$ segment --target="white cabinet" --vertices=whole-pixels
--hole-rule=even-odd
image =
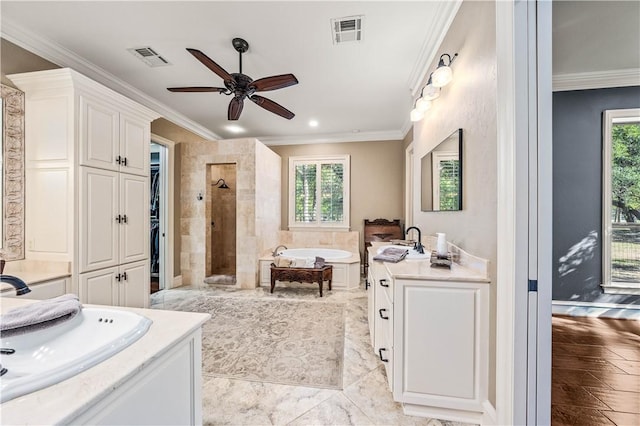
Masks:
[[[25,157],[26,161],[26,259],[71,262],[71,285],[67,291],[78,293],[84,303],[111,300],[111,304],[140,307],[148,305],[149,294],[142,296],[142,289],[149,287],[147,270],[145,284],[115,286],[110,280],[94,281],[80,290],[80,274],[103,270],[104,276],[112,273],[106,269],[117,268],[119,273],[135,265],[148,264],[149,252],[149,176],[150,122],[160,115],[68,68],[7,76],[25,93],[26,125]],[[98,288],[98,282],[104,283],[105,288]]]
[[[29,286],[31,292],[21,296],[18,297],[22,298],[27,299],[43,300],[52,298],[63,295],[68,291],[69,283],[69,278],[59,278],[31,284]],[[1,297],[17,297],[15,294],[15,289],[11,288],[7,288],[0,292]]]
[[[369,318],[374,350],[384,364],[394,401],[402,403],[405,414],[474,423],[480,423],[488,396],[489,285],[485,275],[473,274],[458,265],[452,270],[432,270],[428,261],[414,261],[403,264],[386,264],[373,260],[370,253],[369,281],[373,290],[369,292]]]
[[[80,164],[82,165],[144,176],[149,175],[149,150],[150,132],[148,120],[122,111],[121,107],[115,107],[112,103],[102,101],[88,94],[81,94],[79,97],[80,109],[79,123],[81,139],[85,141],[80,146]]]
[[[122,306],[149,307],[150,282],[148,262],[143,261],[123,265],[80,274],[80,290],[79,295],[85,303],[105,305]]]
[[[80,273],[130,262],[147,259],[149,255],[149,222],[148,203],[149,195],[148,180],[143,177],[88,167],[80,167],[81,171],[80,183],[81,193],[80,224],[81,229],[80,252]]]

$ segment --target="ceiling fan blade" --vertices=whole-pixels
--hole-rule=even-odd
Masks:
[[[279,75],[262,78],[254,81],[249,86],[255,88],[255,91],[267,91],[279,89],[298,84],[298,80],[296,78],[293,74],[282,74],[284,75]]]
[[[228,120],[238,120],[243,109],[243,105],[244,103],[242,98],[235,97],[230,101],[228,109]]]
[[[226,88],[212,87],[171,87],[173,88],[168,88],[166,89],[172,92],[215,92],[222,93],[228,90]]]
[[[250,97],[253,102],[265,109],[271,112],[290,120],[296,115],[277,103],[267,98],[258,95],[254,95]]]
[[[225,81],[232,80],[232,76],[225,70],[219,65],[201,51],[196,49],[188,48],[186,49],[203,64],[212,71],[219,76]]]

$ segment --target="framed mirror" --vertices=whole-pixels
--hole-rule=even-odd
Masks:
[[[462,129],[458,129],[442,141],[431,151],[421,158],[421,211],[455,211],[462,210],[462,153],[463,133]]]
[[[24,136],[25,108],[24,93],[14,88],[0,84],[2,103],[2,129],[1,148],[2,155],[0,165],[2,180],[0,201],[2,205],[0,251],[4,260],[16,260],[24,258]]]

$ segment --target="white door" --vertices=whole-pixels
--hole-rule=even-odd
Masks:
[[[121,215],[120,234],[120,250],[119,263],[127,263],[147,259],[149,255],[149,196],[148,179],[145,177],[121,173],[120,178],[119,215]]]
[[[79,272],[84,272],[114,266],[119,263],[118,250],[118,241],[121,224],[118,219],[118,173],[112,171],[97,169],[89,167],[80,167],[81,171],[80,182],[80,248],[79,253],[80,265]]]
[[[120,142],[119,149],[121,172],[129,173],[144,176],[148,176],[149,172],[149,159],[150,127],[148,121],[121,113],[120,116]]]
[[[119,150],[119,115],[116,109],[89,96],[81,94],[79,98],[80,115],[79,120],[80,146],[80,164],[83,165],[106,169],[117,171],[120,167],[116,162]]]
[[[79,296],[82,303],[105,305],[112,306],[118,306],[120,297],[118,292],[119,286],[116,277],[118,274],[118,267],[114,267],[91,272],[80,274]]]
[[[119,297],[120,306],[145,308],[149,307],[150,284],[149,267],[148,261],[143,261],[120,266]]]

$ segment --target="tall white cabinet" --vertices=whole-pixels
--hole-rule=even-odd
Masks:
[[[54,70],[12,75],[8,76],[16,86],[25,92],[26,126],[25,158],[26,162],[26,257],[35,260],[72,262],[71,291],[76,292],[85,303],[140,307],[149,307],[149,162],[150,124],[159,114],[68,68]]]

